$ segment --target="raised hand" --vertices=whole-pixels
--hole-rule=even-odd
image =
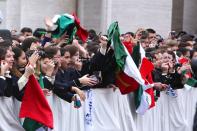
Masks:
[[[3,60],[1,62],[1,73],[0,71],[1,76],[5,76],[6,71],[10,70],[9,69],[9,66],[7,62]]]
[[[168,73],[169,67],[168,63],[162,63],[161,65],[162,73]]]
[[[163,84],[160,82],[156,82],[156,84],[155,82],[153,87],[157,90],[162,91],[167,90],[165,89],[169,86],[165,84]]]
[[[24,76],[27,78],[29,78],[30,75],[34,74],[35,71],[33,67],[31,67],[33,66],[29,64],[29,66],[28,64],[25,68],[25,71]]]
[[[184,71],[186,70],[191,72],[191,65],[187,64],[183,64],[180,68],[177,69],[178,73],[180,74]]]
[[[85,101],[86,97],[84,92],[78,88],[76,87],[72,87],[72,91],[73,91],[77,94],[78,94],[81,100],[84,101]]]
[[[48,27],[46,28],[51,28],[53,25],[53,23],[50,17],[45,17],[45,21],[44,19],[45,25]]]
[[[102,48],[107,48],[108,38],[106,36],[102,36],[98,39],[100,40],[100,44]]]
[[[40,57],[37,51],[35,51],[29,58],[29,64],[33,66],[31,67],[35,67],[36,65],[36,63]]]
[[[46,89],[42,89],[43,92],[45,96],[49,96],[52,95],[52,91],[49,90],[45,88]]]
[[[48,64],[47,65],[47,70],[46,75],[51,77],[54,71],[54,69],[55,65],[53,60],[50,60]]]

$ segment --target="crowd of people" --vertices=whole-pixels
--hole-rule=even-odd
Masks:
[[[116,84],[116,65],[113,48],[109,47],[108,36],[104,34],[98,34],[92,29],[88,31],[88,38],[86,43],[76,36],[70,37],[68,32],[64,33],[61,37],[57,38],[53,37],[50,29],[38,28],[33,31],[28,27],[24,27],[20,31],[14,30],[0,30],[0,59],[1,63],[0,78],[0,101],[1,105],[0,112],[0,131],[21,131],[25,130],[22,124],[24,120],[18,118],[20,107],[26,88],[30,76],[34,75],[37,80],[43,82],[43,86],[42,90],[52,110],[54,121],[54,125],[53,129],[43,128],[44,130],[67,131],[137,131],[136,125],[133,116],[132,108],[137,108],[130,104],[132,100],[128,96],[136,92],[135,90],[125,95],[121,94]],[[179,97],[177,90],[185,88],[189,89],[197,86],[197,40],[195,36],[184,31],[177,32],[171,31],[168,36],[164,38],[158,34],[153,28],[145,29],[141,28],[136,31],[121,34],[119,39],[131,55],[133,54],[135,47],[139,45],[144,49],[146,57],[153,63],[154,69],[151,74],[153,82],[154,97],[157,107],[157,101],[162,97],[161,93],[164,92],[170,97],[174,98]],[[51,24],[46,22],[47,27]],[[194,130],[197,129],[194,123]]]

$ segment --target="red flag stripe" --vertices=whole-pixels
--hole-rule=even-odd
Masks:
[[[123,94],[127,94],[131,92],[133,92],[138,89],[139,85],[134,79],[128,76],[123,72],[121,71],[122,72],[118,72],[116,76],[116,84],[119,88],[121,93]]]
[[[154,66],[147,58],[143,58],[140,69],[140,71],[142,78],[147,82],[145,83],[149,83],[152,84],[153,82],[152,78],[152,74],[151,73],[154,68]],[[150,89],[145,90],[151,97],[151,104],[149,108],[151,108],[155,106],[155,104],[154,93],[153,88],[148,88]]]
[[[74,16],[75,23],[77,28],[77,32],[76,33],[79,38],[84,42],[86,42],[88,37],[88,32],[82,27],[81,27],[79,18],[77,17],[75,13],[71,14]]]
[[[27,117],[32,119],[50,128],[53,128],[53,115],[49,105],[39,84],[35,77],[32,75],[31,75],[27,84],[26,83],[26,87],[24,95],[22,101],[19,117],[22,118],[23,118]]]

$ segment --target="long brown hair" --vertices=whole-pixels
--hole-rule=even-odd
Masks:
[[[14,56],[15,62],[19,59],[18,58],[22,55],[23,50],[22,49],[18,47],[15,47],[11,50],[13,51],[15,55]],[[18,70],[17,65],[17,63],[15,63],[13,67],[12,66],[11,72],[14,76],[19,77],[23,76],[22,75],[22,73]]]

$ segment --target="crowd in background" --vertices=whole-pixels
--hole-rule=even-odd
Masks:
[[[76,36],[71,41],[66,34],[58,38],[53,38],[49,30],[42,28],[38,28],[33,31],[31,28],[25,27],[19,31],[15,30],[0,30],[0,59],[1,63],[0,78],[0,101],[1,105],[0,114],[0,119],[3,124],[0,124],[0,130],[4,131],[9,131],[13,130],[20,131],[24,130],[18,117],[17,108],[20,108],[20,102],[16,102],[18,105],[8,105],[11,101],[4,98],[12,98],[12,101],[22,101],[29,77],[33,74],[39,82],[41,77],[44,84],[43,92],[48,100],[54,114],[54,130],[60,131],[73,130],[88,130],[84,127],[80,127],[81,120],[87,122],[85,115],[86,109],[86,99],[88,103],[91,96],[88,96],[89,90],[94,90],[93,94],[94,104],[94,127],[93,131],[101,130],[106,131],[135,131],[136,129],[130,108],[128,97],[125,95],[121,95],[115,81],[116,77],[116,66],[113,49],[108,49],[108,37],[104,34],[98,34],[94,29],[88,30],[88,38],[85,43]],[[147,58],[153,63],[154,67],[152,74],[152,78],[154,82],[154,97],[156,101],[160,99],[161,92],[171,91],[171,97],[178,97],[177,89],[183,89],[187,83],[188,79],[197,80],[197,39],[194,35],[184,31],[177,32],[171,31],[168,36],[162,37],[153,29],[145,29],[141,28],[136,31],[123,33],[120,37],[121,42],[126,47],[130,54],[134,52],[134,47],[140,44],[145,51]],[[74,105],[70,104],[79,99],[82,104]],[[120,103],[124,103],[123,107],[120,107]],[[195,82],[193,87],[197,86]],[[78,117],[81,117],[80,122]],[[102,94],[98,96],[96,94]]]

